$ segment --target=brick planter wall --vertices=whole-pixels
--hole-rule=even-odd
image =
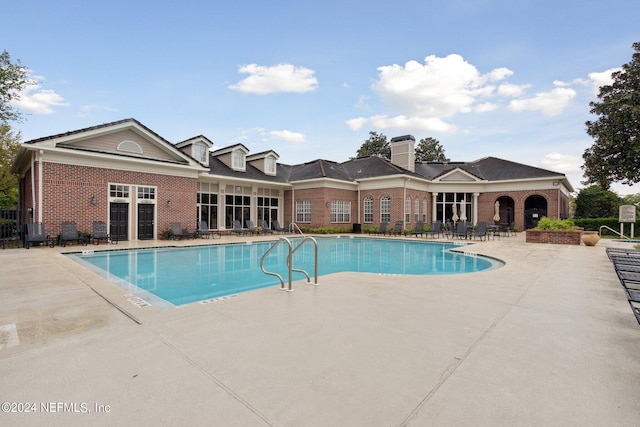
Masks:
[[[540,243],[563,244],[580,245],[581,241],[580,239],[582,232],[581,230],[569,231],[535,230],[526,230],[526,242],[531,243]]]

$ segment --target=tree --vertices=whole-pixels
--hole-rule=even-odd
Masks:
[[[613,83],[601,87],[598,96],[599,101],[590,102],[590,113],[598,116],[597,121],[586,121],[587,133],[595,139],[594,144],[583,153],[585,184],[597,184],[607,190],[612,182],[619,182],[630,185],[640,182],[640,119],[640,41],[632,45],[635,50],[630,63],[622,65],[622,70],[612,73]]]
[[[369,137],[363,144],[357,152],[357,157],[362,157],[374,155],[379,155],[388,159],[392,158],[391,157],[391,150],[390,145],[385,135],[381,133],[379,134],[374,131],[369,131]]]
[[[21,114],[16,108],[11,105],[11,100],[16,100],[20,98],[20,93],[30,82],[27,77],[28,68],[20,64],[17,60],[15,64],[11,63],[10,56],[5,49],[0,56],[0,123],[6,123],[10,121],[19,121],[21,118]]]
[[[575,218],[598,218],[617,217],[619,207],[622,203],[622,199],[614,192],[606,189],[598,185],[593,185],[583,189],[578,194],[575,201],[576,205],[575,214]]]
[[[21,135],[12,131],[9,125],[5,124],[0,124],[0,207],[6,208],[15,206],[18,201],[18,180],[16,176],[10,173],[10,169],[20,146]]]
[[[431,137],[427,137],[420,140],[415,152],[415,161],[434,161],[447,162],[451,160],[445,156],[444,148],[443,148],[438,140]]]

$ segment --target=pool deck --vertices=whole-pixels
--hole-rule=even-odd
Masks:
[[[478,243],[467,250],[505,260],[505,267],[485,272],[445,276],[409,276],[344,273],[322,276],[318,287],[296,282],[292,294],[271,287],[212,302],[164,309],[136,304],[131,295],[64,256],[60,252],[93,249],[242,242],[253,238],[230,236],[215,240],[159,241],[83,247],[14,249],[0,250],[0,401],[29,406],[33,413],[0,413],[1,426],[152,425],[299,426],[627,426],[640,424],[640,330],[604,249],[621,244],[603,240],[595,247],[525,243],[523,232],[516,236]]]

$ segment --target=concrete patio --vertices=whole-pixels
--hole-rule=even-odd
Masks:
[[[601,241],[596,247],[528,244],[519,236],[476,243],[472,251],[505,260],[506,266],[492,271],[453,276],[394,276],[346,273],[322,276],[318,288],[295,282],[295,293],[286,293],[272,287],[205,304],[197,303],[177,308],[140,307],[129,300],[131,295],[60,254],[80,247],[0,250],[0,401],[15,404],[2,406],[1,426],[150,425],[279,426],[569,426],[628,426],[640,424],[640,331],[604,249],[617,243]],[[152,246],[236,242],[246,238],[230,236],[214,241],[146,242]],[[143,245],[121,242],[117,248]],[[5,409],[27,411],[31,413],[6,413]]]

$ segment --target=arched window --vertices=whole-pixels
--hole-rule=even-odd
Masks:
[[[405,210],[404,208],[405,214],[405,223],[410,223],[411,221],[411,199],[408,195],[405,200]]]
[[[419,200],[417,197],[414,202],[414,222],[418,222],[419,220],[419,213],[420,205]]]
[[[143,151],[139,144],[133,141],[127,140],[120,142],[117,147],[117,150],[120,151],[138,154],[143,154]]]
[[[373,198],[369,196],[368,196],[364,198],[364,222],[367,223],[372,223],[373,221]]]
[[[390,217],[390,208],[391,202],[390,204],[391,198],[387,195],[381,197],[380,202],[380,213],[381,217],[380,218],[381,222],[390,222],[391,218]]]

